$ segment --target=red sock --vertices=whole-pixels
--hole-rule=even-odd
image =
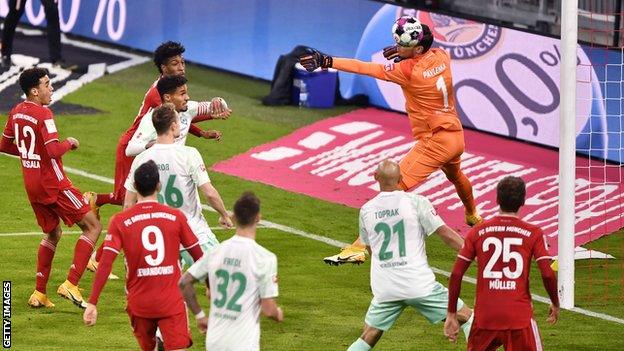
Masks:
[[[50,274],[52,263],[54,257],[56,246],[51,242],[45,239],[43,239],[40,244],[38,251],[37,260],[36,288],[36,290],[46,295],[46,290],[47,284]]]
[[[113,198],[113,193],[109,193],[101,194],[103,193],[100,193],[96,194],[96,204],[98,207],[103,205],[111,203],[111,202]]]
[[[75,247],[73,262],[71,266],[68,274],[67,279],[71,284],[77,285],[87,265],[94,248],[94,243],[90,239],[83,235],[81,235]]]
[[[102,242],[100,246],[98,248],[96,252],[95,259],[95,261],[99,262],[101,258],[103,251],[104,243]]]

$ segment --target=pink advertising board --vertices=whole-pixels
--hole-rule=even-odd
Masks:
[[[414,144],[406,117],[401,114],[370,108],[352,112],[309,125],[273,142],[258,146],[245,153],[214,165],[213,170],[336,203],[358,207],[374,196],[378,190],[373,177],[374,168],[382,160],[388,158],[399,160]],[[481,214],[487,218],[496,213],[495,188],[498,181],[508,175],[522,176],[527,184],[527,202],[521,213],[525,219],[542,227],[549,238],[552,254],[557,251],[557,173],[558,155],[556,151],[500,137],[466,130],[466,150],[463,156],[462,168],[473,184],[475,198]],[[576,244],[581,245],[624,226],[624,185],[620,183],[622,169],[579,158],[576,186]],[[452,184],[446,180],[442,172],[437,172],[413,191],[428,197],[447,223],[465,234],[468,228],[464,223],[463,208]]]

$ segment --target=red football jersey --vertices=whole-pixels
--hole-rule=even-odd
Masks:
[[[128,306],[133,315],[148,318],[158,318],[170,316],[180,312],[180,306],[183,306],[183,298],[178,287],[178,282],[181,276],[178,262],[179,258],[180,244],[186,249],[190,248],[198,244],[197,240],[187,223],[186,218],[182,212],[154,201],[138,202],[138,204],[114,216],[110,223],[104,243],[104,250],[111,250],[117,253],[124,250],[127,273],[126,284]]]
[[[134,133],[138,127],[143,117],[148,111],[157,107],[161,105],[161,99],[157,89],[157,83],[159,79],[157,79],[152,85],[145,95],[138,114],[135,118],[131,126],[126,130],[125,134],[131,137]]]
[[[54,141],[58,141],[58,134],[51,109],[29,101],[25,101],[18,104],[10,111],[3,134],[7,138],[15,141],[19,151],[25,187],[30,201],[45,204],[55,203],[59,190],[71,187],[72,183],[65,174],[61,158],[53,158],[48,154],[45,145]]]
[[[468,234],[458,257],[471,262],[476,257],[478,264],[477,291],[475,305],[475,325],[480,328],[497,330],[510,329],[520,329],[529,326],[533,314],[529,283],[530,266],[532,256],[537,260],[550,259],[543,233],[541,229],[513,216],[500,215],[475,227]]]

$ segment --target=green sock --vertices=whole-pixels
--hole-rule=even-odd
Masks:
[[[363,339],[359,338],[348,348],[348,350],[346,351],[368,351],[372,349]]]
[[[468,321],[464,323],[461,327],[465,335],[466,339],[467,340],[468,340],[470,331],[474,318],[474,311],[471,315],[471,316]]]

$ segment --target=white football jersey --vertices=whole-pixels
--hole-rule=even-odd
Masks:
[[[145,151],[148,143],[156,139],[157,134],[152,121],[153,109],[145,114],[128,144],[125,151],[127,156],[135,156]],[[174,140],[176,144],[185,145],[186,139],[188,135],[189,129],[193,119],[198,113],[199,102],[194,101],[187,101],[187,111],[179,112],[180,124],[180,136]]]
[[[425,247],[425,239],[444,224],[429,201],[425,197],[412,193],[407,193],[403,191],[381,192],[362,207],[360,211],[359,223],[361,240],[371,248],[371,286],[375,299],[379,302],[384,302],[402,300],[427,296],[432,291],[435,281],[435,276],[428,264]]]
[[[141,165],[149,160],[153,160],[158,165],[161,188],[157,198],[159,202],[178,209],[184,213],[190,227],[198,238],[200,244],[206,243],[210,238],[214,239],[215,237],[203,215],[199,196],[198,187],[211,181],[199,151],[193,147],[176,144],[155,144],[137,156],[133,161],[130,172],[125,183],[125,188],[130,191],[137,192],[134,186],[134,172]]]
[[[212,253],[204,255],[201,259],[190,267],[188,271],[197,280],[204,281],[208,276],[210,288],[210,298],[211,302],[206,343],[206,350],[235,351],[255,351],[260,349],[260,318],[261,308],[260,299],[269,298],[274,298],[278,296],[277,272],[277,259],[275,255],[258,244],[252,239],[235,235],[231,238],[221,243]]]

